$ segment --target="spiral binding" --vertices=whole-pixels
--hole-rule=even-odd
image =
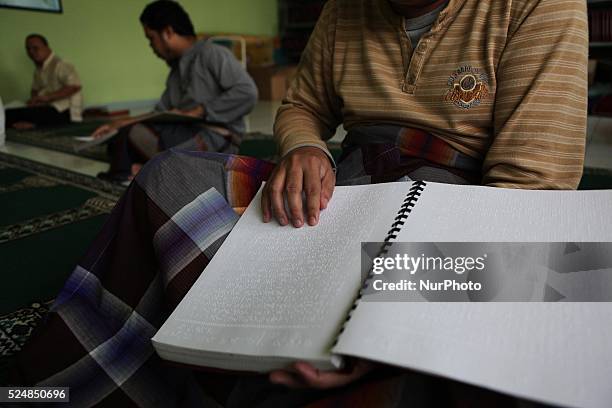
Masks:
[[[416,181],[409,191],[404,200],[385,239],[377,256],[386,255],[401,229],[414,207],[418,199],[421,195],[427,183],[423,181]],[[344,331],[346,326],[363,295],[374,276],[371,268],[365,280],[348,313],[347,317],[339,331],[332,347],[336,345],[338,337]]]

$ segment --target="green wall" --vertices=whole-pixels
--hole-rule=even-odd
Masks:
[[[163,61],[154,56],[144,36],[138,18],[143,8],[151,0],[63,0],[63,14],[57,14],[0,8],[0,95],[5,103],[14,100],[28,100],[34,66],[25,53],[24,40],[26,35],[35,31],[45,35],[55,53],[75,65],[81,77],[86,105],[122,101],[158,98],[162,91],[168,69]],[[180,2],[190,15],[197,31],[216,32],[232,32],[246,34],[277,35],[277,0],[181,0]]]

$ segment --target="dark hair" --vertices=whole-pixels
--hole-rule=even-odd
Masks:
[[[29,39],[33,38],[37,38],[42,41],[45,46],[48,46],[48,42],[46,38],[43,35],[35,33],[31,33],[33,34],[29,34],[26,38],[26,43]]]
[[[146,27],[155,31],[160,32],[165,28],[169,26],[178,34],[182,36],[195,36],[194,28],[189,16],[177,2],[169,0],[157,0],[147,5],[140,16],[140,22]]]

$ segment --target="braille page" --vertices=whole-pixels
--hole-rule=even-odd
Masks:
[[[357,356],[436,374],[518,396],[564,406],[589,407],[612,407],[612,303],[418,303],[360,302],[333,352]],[[532,242],[561,241],[612,242],[612,191],[527,191],[444,185],[428,182],[396,241],[415,242],[460,241],[483,242]]]
[[[261,221],[260,192],[255,198],[203,273],[183,300],[153,339],[157,351],[164,358],[187,363],[223,368],[266,370],[285,366],[289,361],[308,360],[323,368],[332,368],[330,349],[361,284],[360,267],[362,241],[383,241],[412,183],[392,183],[383,185],[337,187],[327,209],[321,213],[319,225],[313,227],[307,226],[297,229],[289,226],[281,227],[275,222],[265,224]],[[214,353],[227,353],[227,358]]]
[[[462,241],[485,242],[540,242],[593,241],[604,242],[612,240],[612,191],[607,190],[587,191],[535,191],[497,188],[477,186],[462,186],[433,183],[428,182],[424,190],[396,241],[415,242],[449,242]]]

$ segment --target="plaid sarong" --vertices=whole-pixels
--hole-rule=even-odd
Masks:
[[[168,406],[188,405],[199,398],[188,371],[162,365],[149,340],[201,273],[239,217],[234,208],[239,212],[246,207],[264,179],[268,176],[273,166],[269,163],[249,158],[210,153],[192,153],[171,151],[161,155],[145,167],[114,209],[107,223],[68,280],[53,306],[46,323],[17,357],[15,383],[26,384],[70,386],[71,403],[75,406],[90,406],[102,402],[109,405]]]
[[[363,168],[363,176],[367,175],[372,183],[387,182],[394,181],[406,176],[416,180],[424,179],[414,172],[424,167],[431,169],[438,169],[441,176],[431,178],[432,172],[427,172],[426,176],[430,181],[449,182],[446,178],[450,173],[457,177],[456,181],[464,180],[472,184],[479,184],[481,180],[482,161],[462,153],[443,140],[423,130],[391,125],[373,125],[352,128],[348,133],[342,144],[343,152],[339,160],[339,172],[343,164],[350,163],[351,169]],[[356,177],[354,173],[347,177]]]
[[[70,386],[70,406],[139,406],[144,407],[209,406],[216,403],[209,395],[220,388],[215,383],[221,375],[204,372],[195,373],[189,369],[161,361],[154,351],[150,339],[200,275],[272,169],[272,164],[252,158],[220,154],[170,150],[154,158],[144,167],[115,208],[106,224],[64,286],[46,320],[18,356],[12,375],[14,385]],[[347,387],[327,391],[293,390],[270,384],[265,376],[234,377],[230,382],[233,390],[222,398],[228,406],[275,406],[346,407],[361,406],[394,407],[417,401],[417,406],[447,406],[455,399],[453,389],[465,387],[457,383],[400,370],[388,369],[378,371]],[[499,395],[479,390],[484,406],[500,405]],[[361,172],[341,163],[347,175]]]

